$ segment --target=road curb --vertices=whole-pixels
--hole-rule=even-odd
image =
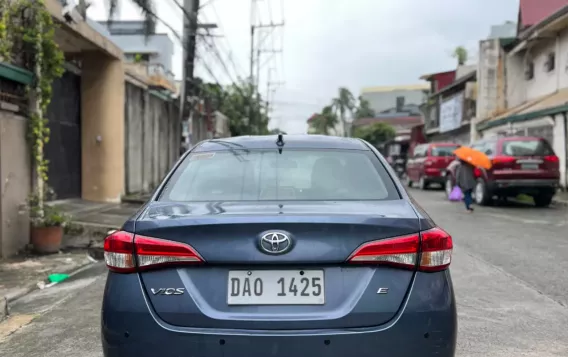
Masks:
[[[0,297],[0,323],[8,314],[8,308],[7,299],[4,297]]]
[[[34,291],[39,289],[36,281],[35,283],[31,283],[20,288],[16,292],[0,297],[0,322],[9,315],[10,302],[11,303],[29,294]],[[94,264],[96,262],[94,259],[86,262],[75,267],[67,269],[63,269],[57,273],[66,274],[70,277],[79,273],[83,271]],[[47,278],[43,281],[47,282]]]
[[[554,199],[553,200],[554,205],[566,207],[568,207],[568,201],[564,200]]]

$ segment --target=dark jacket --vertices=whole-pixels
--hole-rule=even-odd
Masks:
[[[462,162],[457,166],[456,171],[456,184],[462,191],[473,190],[476,184],[476,180],[474,172],[474,167],[468,163]]]

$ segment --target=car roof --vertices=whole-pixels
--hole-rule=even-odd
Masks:
[[[355,150],[361,150],[368,151],[369,147],[362,141],[358,139],[332,136],[318,135],[284,135],[283,133],[282,138],[285,145],[281,148],[306,149],[332,149]],[[206,140],[198,144],[192,152],[197,152],[220,151],[235,149],[275,149],[280,148],[276,143],[278,139],[278,135],[268,135],[264,136],[240,136],[227,138]]]

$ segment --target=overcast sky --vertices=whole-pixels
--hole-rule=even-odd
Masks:
[[[282,54],[264,55],[261,63],[268,61],[261,70],[261,94],[266,96],[267,73],[271,67],[271,80],[284,82],[273,95],[274,110],[272,114],[271,128],[278,127],[291,134],[306,132],[306,119],[330,101],[341,85],[347,87],[357,96],[362,87],[419,83],[421,74],[454,69],[456,64],[450,54],[457,45],[466,46],[473,58],[469,61],[474,64],[479,40],[488,37],[490,26],[516,20],[519,0],[271,0],[257,0],[259,11],[257,21],[278,23],[283,20],[286,25],[281,29],[277,29],[265,44],[265,48],[283,49]],[[216,57],[202,45],[198,48],[199,61],[196,74],[208,80],[213,80],[205,68],[204,62],[220,83],[230,83],[238,77],[248,77],[249,70],[251,0],[201,0],[203,7],[200,13],[200,21],[204,23],[217,23],[220,27],[213,32],[224,37],[214,39],[226,64],[229,75]],[[175,0],[155,0],[159,16],[181,33],[183,13],[175,6]],[[169,33],[176,46],[173,62],[173,67],[177,78],[181,78],[182,58],[181,45],[161,23],[157,31]],[[127,0],[122,0],[120,18],[124,20],[140,19],[139,11]],[[97,20],[104,20],[107,14],[103,0],[94,0],[88,15]]]

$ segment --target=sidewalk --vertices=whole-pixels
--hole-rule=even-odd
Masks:
[[[7,315],[9,303],[27,294],[32,290],[39,289],[41,285],[48,283],[48,276],[52,274],[71,274],[84,267],[93,263],[95,260],[89,257],[85,251],[78,252],[69,251],[71,252],[40,256],[25,254],[9,259],[0,261],[0,321]]]
[[[563,206],[568,207],[568,192],[563,192],[559,191],[555,196],[553,201],[555,205],[559,206]]]
[[[80,249],[98,247],[102,248],[103,241],[110,230],[119,229],[128,218],[137,212],[141,205],[138,203],[123,203],[119,204],[111,203],[95,203],[78,199],[74,199],[56,203],[60,208],[73,217],[72,226],[70,230],[65,234],[63,244],[64,248],[76,248]]]

